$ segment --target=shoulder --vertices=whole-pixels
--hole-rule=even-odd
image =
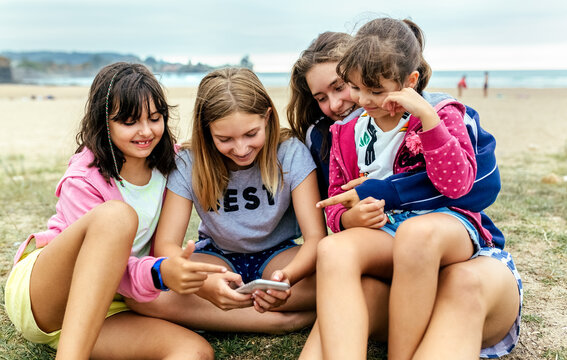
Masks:
[[[90,166],[94,159],[94,154],[89,150],[85,148],[80,152],[72,156],[69,162],[69,167],[59,182],[56,189],[56,195],[60,196],[64,184],[68,185],[72,184],[71,188],[80,188],[87,192],[99,193],[105,199],[107,199],[119,197],[119,193],[117,188],[109,183],[102,175],[96,166]]]
[[[278,151],[278,159],[282,165],[282,167],[285,171],[295,166],[299,167],[305,165],[309,165],[314,164],[312,156],[310,151],[305,144],[303,144],[298,138],[293,137],[286,140],[279,144]]]
[[[290,138],[285,140],[278,145],[278,156],[279,158],[284,157],[289,154],[304,150],[308,150],[305,144],[302,143],[298,138],[294,137],[290,137]]]

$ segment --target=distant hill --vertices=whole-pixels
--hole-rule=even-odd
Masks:
[[[78,65],[88,63],[95,65],[103,65],[117,61],[138,62],[142,62],[139,57],[131,54],[122,54],[110,52],[96,53],[74,52],[33,51],[28,52],[1,52],[0,55],[8,58],[15,62],[27,61],[41,63],[51,63],[59,65]]]
[[[101,67],[119,61],[143,63],[155,72],[174,73],[208,72],[216,67],[201,63],[191,64],[171,63],[151,57],[144,59],[132,54],[123,54],[112,52],[101,52],[97,53],[77,52],[43,51],[36,51],[18,52],[6,51],[0,53],[0,57],[8,58],[11,63],[12,74],[14,81],[33,81],[33,79],[59,76],[76,77],[94,76]],[[238,65],[231,65],[246,67],[252,69],[253,65],[246,54]]]

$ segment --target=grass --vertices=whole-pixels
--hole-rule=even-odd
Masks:
[[[551,172],[563,175],[567,174],[567,146],[563,153],[552,155],[524,154],[522,158],[511,159],[500,166],[503,187],[498,199],[487,211],[507,237],[507,249],[515,255],[517,265],[523,276],[525,290],[521,342],[507,359],[567,359],[567,324],[564,317],[567,264],[567,184],[543,184],[541,178]],[[46,159],[43,165],[30,168],[26,167],[26,158],[22,156],[0,157],[0,245],[3,249],[0,258],[0,304],[4,304],[4,284],[12,264],[12,258],[18,245],[31,231],[44,229],[46,220],[53,214],[55,202],[54,188],[66,167],[66,159]],[[207,333],[203,334],[214,348],[218,359],[296,359],[309,332],[305,330],[283,336],[272,336],[253,334]],[[54,359],[54,352],[46,346],[33,344],[23,339],[9,321],[4,311],[0,311],[0,359]],[[386,359],[384,345],[370,343],[368,359]],[[188,238],[195,238],[198,219],[194,215],[188,234]]]

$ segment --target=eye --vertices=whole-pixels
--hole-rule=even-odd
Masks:
[[[259,131],[252,131],[254,132],[250,132],[245,135],[250,138],[251,138],[256,136],[258,132]]]
[[[230,138],[221,138],[217,137],[217,140],[222,143],[226,143],[230,141]]]
[[[342,83],[336,87],[335,90],[335,91],[340,92],[345,88],[345,85],[346,84]]]
[[[151,122],[157,122],[161,121],[163,117],[160,114],[160,116],[153,118],[150,119]]]
[[[376,91],[372,91],[372,93],[371,91],[372,95],[378,95],[382,94],[382,91],[378,91],[380,90]]]
[[[130,118],[128,119],[124,121],[123,120],[123,124],[127,126],[131,126],[135,124],[138,121],[134,120],[133,120]]]
[[[317,98],[316,96],[315,100],[319,103],[321,103],[325,101],[326,99],[326,97],[321,97]]]
[[[356,91],[360,90],[358,87],[353,84],[349,84],[349,85],[351,89]]]

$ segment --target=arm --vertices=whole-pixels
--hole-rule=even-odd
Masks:
[[[338,139],[338,132],[333,131],[333,137],[331,149],[329,157],[329,187],[328,194],[330,198],[345,191],[340,187],[349,181],[348,175],[343,172],[336,154],[340,152],[340,147]],[[326,207],[325,212],[327,216],[327,224],[333,233],[341,231],[341,216],[348,210],[345,206],[339,203]],[[334,126],[330,129],[334,130]]]
[[[288,265],[281,270],[292,285],[311,274],[315,271],[317,245],[320,240],[327,235],[322,211],[314,206],[319,200],[316,175],[313,170],[292,192],[292,200],[295,213],[303,236],[304,242],[297,254]]]
[[[319,240],[326,236],[327,234],[322,211],[314,206],[320,198],[318,192],[317,185],[316,172],[312,171],[291,193],[293,206],[303,237],[304,242],[297,253],[293,258],[283,269],[274,271],[271,276],[271,280],[287,282],[291,285],[296,283],[315,272],[317,247]],[[261,313],[280,306],[284,304],[291,294],[291,290],[281,291],[268,290],[267,294],[258,291],[255,304],[255,309]]]
[[[496,199],[501,187],[500,177],[495,154],[495,147],[496,143],[494,137],[480,126],[478,115],[474,109],[468,108],[465,120],[468,134],[475,152],[477,167],[477,172],[471,191],[458,199],[451,199],[441,194],[432,184],[425,171],[414,173],[406,173],[396,174],[384,180],[378,180],[370,179],[355,188],[359,198],[363,199],[370,196],[385,199],[385,209],[423,210],[449,206],[456,207],[475,212],[483,210],[492,204]]]
[[[167,191],[156,233],[155,246],[155,255],[168,257],[161,264],[161,270],[164,284],[169,288],[181,294],[189,294],[197,292],[203,286],[205,281],[208,277],[208,273],[222,273],[226,272],[226,268],[221,266],[199,262],[191,261],[190,258],[194,250],[194,243],[189,242],[184,250],[182,246],[183,241],[190,219],[192,208],[192,201],[177,194],[170,190]]]

